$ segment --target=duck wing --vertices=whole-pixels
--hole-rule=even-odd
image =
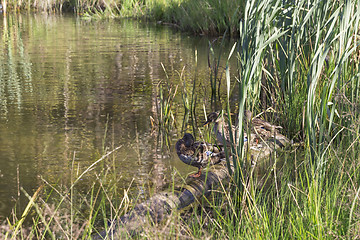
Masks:
[[[213,165],[218,163],[223,159],[225,158],[225,154],[223,150],[216,145],[204,142],[197,142],[193,145],[195,146],[198,158],[202,160],[201,161],[202,167],[206,167],[208,164]]]
[[[196,153],[196,150],[193,145],[187,147],[185,142],[183,139],[179,139],[181,140],[178,140],[175,146],[177,154],[180,160],[186,164],[197,167],[200,167],[201,165],[201,160],[199,163],[199,160],[195,153]]]
[[[276,129],[282,129],[282,127],[280,126],[273,125],[268,122],[261,119],[256,118],[255,117],[252,121],[253,126],[256,127],[260,127],[265,129],[269,131],[274,131]]]
[[[201,167],[203,166],[204,159],[198,157],[193,155],[179,154],[178,155],[181,161],[188,165],[200,168]]]

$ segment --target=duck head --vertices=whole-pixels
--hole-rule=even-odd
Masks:
[[[245,110],[244,113],[244,115],[246,122],[250,122],[252,118],[252,112],[248,110]]]
[[[204,123],[204,127],[205,126],[212,122],[216,122],[219,118],[220,115],[219,112],[214,112],[210,113],[207,117],[207,121]]]
[[[189,133],[185,133],[182,139],[183,140],[186,147],[188,148],[194,144],[194,139],[193,135]]]

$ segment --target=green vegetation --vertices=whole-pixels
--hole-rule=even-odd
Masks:
[[[253,238],[278,239],[338,238],[345,237],[352,239],[359,235],[359,213],[357,209],[359,189],[359,126],[355,123],[359,121],[360,99],[358,87],[360,79],[359,68],[359,24],[360,14],[359,1],[343,1],[339,2],[317,1],[311,3],[304,1],[298,1],[293,5],[281,5],[281,1],[249,1],[246,6],[243,20],[240,24],[240,37],[238,45],[234,52],[238,60],[238,84],[239,94],[238,110],[239,127],[243,126],[243,109],[249,109],[259,112],[259,106],[264,109],[273,108],[281,117],[272,119],[286,128],[288,136],[295,140],[304,142],[305,159],[299,161],[295,151],[287,156],[273,159],[272,173],[264,177],[271,182],[269,187],[263,188],[256,183],[250,161],[243,151],[242,132],[239,132],[241,142],[232,144],[233,162],[236,167],[234,175],[234,197],[226,202],[228,215],[218,214],[219,229],[227,229],[221,233],[212,233],[218,237],[255,239]],[[228,69],[227,77],[228,93],[232,87]],[[231,111],[228,99],[227,110]],[[285,162],[280,164],[283,157]]]
[[[100,1],[94,0],[59,0],[41,1],[31,0],[27,1],[7,0],[2,0],[2,4],[7,11],[16,10],[26,10],[66,12],[73,12],[81,15],[86,18],[121,18],[125,17],[142,18],[169,24],[181,30],[193,32],[198,34],[213,35],[219,35],[226,31],[233,35],[237,35],[239,23],[244,7],[244,1],[240,0],[235,1],[231,0],[220,1],[216,0],[201,0],[197,1],[177,0],[149,0],[145,1],[139,0],[104,0]]]
[[[155,114],[157,119],[155,121],[151,116],[151,121],[153,129],[158,131],[159,138],[158,141],[160,141],[162,146],[167,145],[165,146],[170,146],[170,134],[173,129],[175,124],[175,120],[172,108],[177,91],[177,86],[174,90],[167,80],[166,88],[165,91],[161,81],[157,86],[157,96],[156,102],[159,104],[156,104],[156,110]],[[169,78],[167,74],[163,64],[161,64],[165,72],[167,79],[168,80]]]
[[[150,225],[139,238],[167,238],[171,237],[249,239],[318,239],[341,238],[354,239],[360,235],[360,211],[359,205],[360,183],[360,104],[359,41],[360,1],[290,1],[285,4],[279,0],[256,0],[247,1],[239,27],[239,40],[228,56],[237,58],[236,81],[231,81],[229,64],[226,65],[227,100],[222,105],[229,113],[236,112],[239,120],[238,124],[242,130],[243,109],[249,109],[255,112],[271,108],[276,111],[266,115],[269,121],[282,125],[287,136],[297,142],[303,142],[302,147],[296,147],[281,155],[273,157],[271,165],[266,173],[259,177],[243,150],[243,132],[239,131],[240,143],[232,143],[230,160],[236,166],[230,188],[224,187],[186,215],[176,215],[160,229]],[[74,201],[79,198],[74,191],[77,181],[64,193],[55,189],[49,195],[57,193],[65,200],[57,203],[50,216],[58,214],[66,202],[72,211],[69,218],[62,218],[63,222],[57,222],[55,217],[48,217],[35,201],[36,192],[29,202],[37,211],[31,234],[39,238],[74,235],[73,226],[79,226],[76,237],[87,238],[98,226],[95,218],[105,218],[100,227],[106,226],[106,217],[115,218],[125,212],[130,205],[127,193],[123,199],[116,198],[115,189],[103,187],[103,181],[109,181],[109,173],[96,180],[99,187],[91,189],[82,207],[90,209],[87,215],[76,218]],[[17,218],[11,224],[13,231],[6,232],[5,239],[19,238],[22,220]],[[168,88],[169,96],[161,107],[165,111],[159,112],[170,119],[174,91]],[[167,10],[154,10],[150,13],[155,17],[161,13],[170,16]],[[138,13],[147,10],[134,1],[133,7]],[[230,106],[230,100],[235,94],[239,97],[236,107]],[[171,1],[156,6],[160,8],[177,2]],[[188,100],[184,97],[184,105],[189,107]],[[108,158],[106,153],[98,162]],[[80,225],[78,220],[89,220]],[[30,213],[27,207],[23,215]],[[147,0],[145,6],[154,2]],[[73,179],[81,179],[82,174]],[[178,8],[186,6],[179,3]],[[226,22],[227,29],[232,28]],[[46,207],[46,198],[42,204]]]
[[[149,1],[144,1],[143,5],[141,5],[136,1],[135,1],[124,2],[123,6],[120,11],[122,16],[139,17],[145,17],[154,20],[168,23],[183,31],[188,31],[200,34],[209,35],[217,35],[221,34],[227,30],[232,35],[237,35],[237,32],[245,1],[239,0],[232,1],[232,0],[219,1],[215,0],[201,0],[197,1],[175,0],[168,1],[164,0],[151,0]],[[126,9],[130,9],[127,12]]]

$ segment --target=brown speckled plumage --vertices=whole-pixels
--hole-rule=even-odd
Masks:
[[[257,118],[252,118],[252,112],[248,110],[244,110],[244,117],[246,121],[247,124],[251,124],[251,131],[255,133],[256,135],[255,141],[256,140],[257,141],[260,139],[264,140],[270,137],[272,137],[277,133],[278,129],[279,129],[283,128],[280,126],[272,125],[272,124],[264,120]]]
[[[189,133],[185,133],[182,139],[178,140],[175,146],[178,155],[181,161],[187,164],[198,168],[199,172],[191,176],[194,177],[199,177],[201,174],[201,169],[209,165],[213,165],[219,163],[225,156],[224,152],[215,145],[210,144],[205,142],[195,142],[194,137]]]
[[[233,141],[229,141],[231,140],[230,129],[227,119],[221,113],[217,112],[211,112],[207,117],[207,121],[203,124],[206,125],[210,123],[214,123],[213,127],[213,131],[216,137],[218,143],[224,145],[226,144],[230,146],[231,142],[235,142],[234,140],[237,136],[238,135],[238,131],[237,127],[232,125],[231,128],[231,132],[233,137]]]

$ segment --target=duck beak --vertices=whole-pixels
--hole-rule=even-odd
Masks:
[[[211,121],[209,119],[202,125],[204,126],[208,125]]]

